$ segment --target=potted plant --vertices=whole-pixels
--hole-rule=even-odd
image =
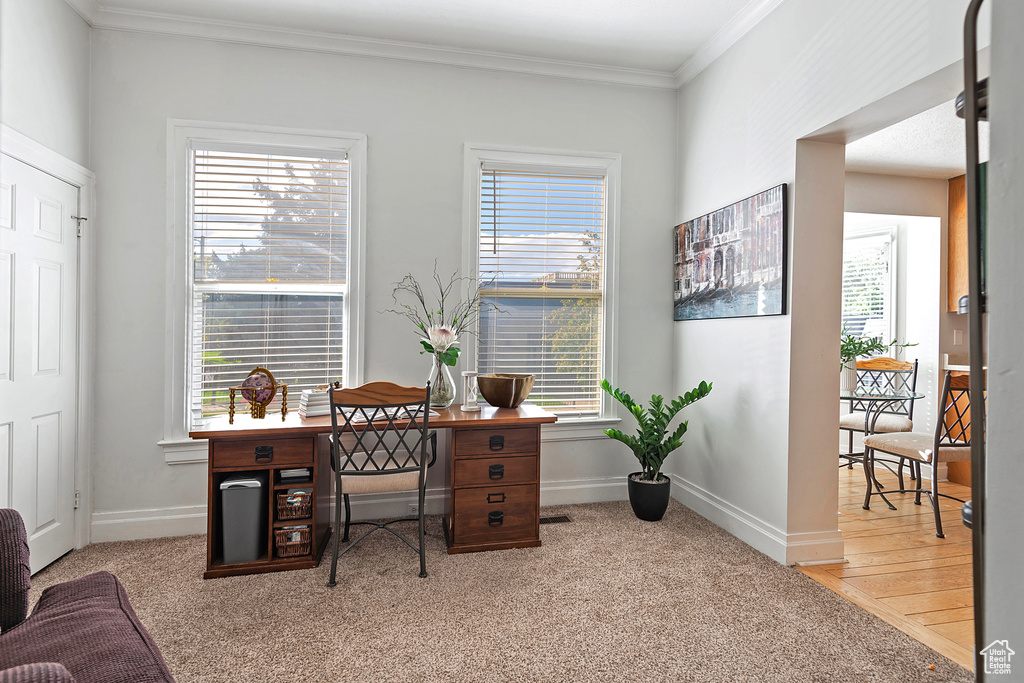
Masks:
[[[856,358],[877,355],[887,352],[890,348],[894,348],[897,352],[901,349],[916,345],[916,343],[899,343],[895,338],[889,344],[885,344],[880,337],[861,337],[852,335],[844,325],[841,335],[840,353],[841,359],[840,392],[854,392],[857,388]]]
[[[638,518],[648,521],[659,521],[668,507],[671,480],[661,473],[661,468],[667,456],[682,445],[682,438],[688,427],[688,422],[682,422],[670,433],[669,424],[681,409],[708,395],[713,384],[702,381],[697,387],[666,404],[661,395],[652,395],[649,409],[636,403],[627,393],[615,388],[605,378],[602,382],[602,388],[631,412],[638,424],[637,435],[627,435],[616,429],[603,430],[605,434],[629,447],[640,463],[641,471],[630,474],[627,480],[629,499],[634,512]]]

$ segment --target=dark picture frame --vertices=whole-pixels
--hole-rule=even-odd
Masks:
[[[780,315],[787,314],[788,256],[788,185],[783,183],[717,210],[678,225],[673,230],[674,274],[674,321]]]

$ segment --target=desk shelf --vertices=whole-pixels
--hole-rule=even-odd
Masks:
[[[231,434],[223,437],[209,436],[207,566],[203,578],[210,578],[317,567],[329,537],[330,471],[326,454],[320,450],[318,440],[313,435],[298,437],[284,435],[280,438],[242,434]],[[240,472],[248,472],[265,475],[268,485],[265,509],[260,513],[266,517],[261,525],[266,529],[259,559],[253,562],[227,563],[223,562],[220,483],[228,476]],[[281,558],[276,556],[274,532],[286,526],[308,527],[312,534],[311,552],[298,556]],[[278,520],[276,494],[289,489],[306,489],[311,493],[311,514],[302,518]],[[278,470],[309,467],[313,478],[301,482],[280,484]],[[273,449],[269,459],[266,453],[267,447]],[[261,446],[260,455],[255,451]]]
[[[190,437],[209,441],[207,562],[205,578],[317,567],[330,539],[331,472],[329,439],[331,424],[329,416],[303,418],[290,412],[284,420],[256,419],[240,414],[230,424],[226,415],[214,417],[190,433]],[[481,411],[465,413],[456,406],[438,411],[439,415],[430,419],[430,429],[452,430],[446,462],[448,485],[446,495],[444,527],[449,553],[539,546],[539,477],[541,424],[555,423],[557,416],[526,402],[514,410],[484,406]],[[239,472],[266,472],[269,484],[266,511],[266,545],[258,562],[225,564],[222,555],[219,483],[228,475]],[[274,532],[284,526],[309,526],[312,534],[311,553],[296,557],[278,558],[274,556]],[[276,494],[286,489],[306,489],[312,492],[312,517],[284,520],[276,519]],[[311,480],[281,484],[278,470],[310,467]],[[270,461],[256,461],[255,446],[273,446],[274,454]],[[502,512],[501,522],[488,516],[492,512]]]

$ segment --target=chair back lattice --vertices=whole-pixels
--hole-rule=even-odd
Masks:
[[[427,466],[426,449],[428,434],[430,388],[404,387],[387,382],[375,382],[351,389],[330,388],[332,435],[332,468],[339,474],[356,475],[392,474],[420,470],[425,472]]]
[[[961,375],[953,376],[951,371],[947,370],[945,374],[939,420],[937,427],[937,446],[969,446],[971,433],[969,375]]]
[[[886,393],[903,391],[911,393],[915,392],[919,361],[907,362],[885,357],[857,361],[858,387],[873,392]],[[914,400],[887,402],[879,412],[905,416],[909,419],[913,418]],[[851,411],[867,411],[868,402],[853,400],[851,404]]]

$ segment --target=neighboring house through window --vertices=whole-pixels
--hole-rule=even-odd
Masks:
[[[887,343],[896,336],[896,324],[895,227],[882,230],[849,232],[844,239],[842,297],[842,326],[851,334],[864,337],[881,337]]]
[[[360,136],[338,136],[256,128],[227,128],[184,122],[171,128],[177,168],[186,178],[174,183],[176,255],[174,270],[186,281],[175,285],[175,299],[182,300],[186,312],[183,330],[173,330],[182,343],[180,375],[184,380],[180,410],[169,409],[172,436],[178,424],[187,432],[201,419],[228,411],[229,387],[238,386],[257,365],[271,371],[278,383],[287,383],[291,407],[297,408],[301,390],[339,379],[349,386],[358,382],[360,360],[356,321],[361,316],[360,276],[362,170],[366,140]],[[236,395],[236,409],[245,409],[244,401]]]
[[[530,400],[565,419],[601,417],[604,400],[599,382],[610,373],[610,332],[614,311],[610,305],[614,236],[614,208],[617,185],[618,159],[614,156],[570,156],[471,149],[470,170],[477,173],[472,269],[484,282],[476,365],[480,373],[523,373],[537,375]]]

